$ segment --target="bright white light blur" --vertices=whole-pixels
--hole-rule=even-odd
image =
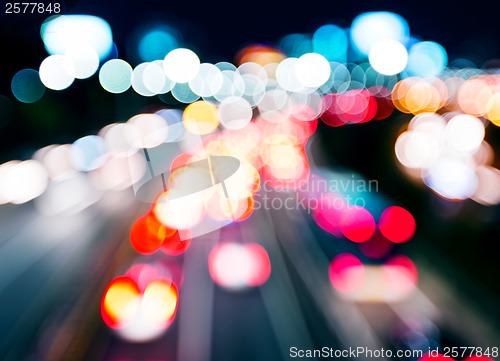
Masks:
[[[64,145],[54,146],[47,150],[40,160],[46,169],[51,180],[56,181],[61,181],[69,179],[77,175],[79,173],[71,163],[70,156],[71,145],[66,144]]]
[[[209,257],[209,269],[212,279],[219,285],[232,290],[239,290],[248,287],[252,287],[259,286],[266,282],[271,272],[271,267],[268,254],[263,247],[255,243],[242,244],[225,242],[214,247],[211,251]]]
[[[168,133],[168,125],[165,119],[159,115],[155,114],[139,114],[129,119],[127,123],[132,126],[133,131],[127,131],[125,135],[131,145],[136,148],[153,148],[161,144],[167,139]]]
[[[254,265],[252,256],[249,253],[241,244],[231,243],[227,243],[217,249],[213,256],[213,261],[212,272],[219,283],[224,286],[235,289],[240,289],[247,286],[247,280],[250,276],[248,275],[252,274]]]
[[[131,67],[128,63],[123,60],[119,59],[112,59],[105,63],[101,68],[99,72],[99,80],[103,88],[109,92],[114,93],[120,93],[124,92],[129,89],[132,83],[132,77],[133,71]]]
[[[253,108],[258,105],[262,99],[265,92],[266,85],[268,80],[263,80],[257,76],[252,74],[244,74],[240,77],[242,77],[245,86],[244,93],[242,97],[250,103]]]
[[[472,197],[473,200],[481,204],[486,205],[495,205],[500,204],[500,170],[497,169],[490,166],[481,166],[476,169],[476,173],[479,181],[478,186],[476,191]]]
[[[310,121],[316,119],[323,110],[324,103],[321,95],[315,91],[309,94],[299,93],[294,93],[290,94],[289,101],[289,106],[286,112],[297,119],[303,121]]]
[[[202,142],[200,135],[196,134],[193,133],[189,131],[185,131],[183,136],[179,139],[179,143],[178,143],[181,150],[181,151],[186,152],[192,154],[194,149],[200,149],[200,147],[203,147]]]
[[[252,115],[252,108],[249,102],[244,99],[240,97],[230,97],[223,100],[219,106],[218,113],[219,111],[219,120],[222,125],[226,128],[231,129],[240,129],[244,127],[251,121]]]
[[[457,151],[462,152],[470,153],[477,150],[484,138],[485,130],[483,123],[477,118],[470,115],[462,114],[454,117],[449,121],[446,127],[446,139],[447,145]]]
[[[136,127],[128,123],[113,123],[106,126],[99,131],[98,135],[104,139],[108,150],[111,155],[124,156],[134,153],[138,149],[139,143],[134,146],[134,142],[137,143],[138,135],[138,131]]]
[[[116,333],[123,339],[130,342],[136,342],[138,343],[151,341],[157,339],[165,333],[166,329],[151,324],[151,323],[144,319],[140,312],[137,312],[135,318],[123,328],[116,330]]]
[[[71,85],[75,78],[75,68],[72,62],[64,55],[51,55],[44,59],[41,64],[39,70],[40,79],[46,87],[55,90],[61,90],[65,89]]]
[[[46,191],[34,200],[37,210],[42,214],[50,216],[61,214],[74,215],[98,201],[103,194],[90,185],[86,174],[81,173],[74,177],[60,182],[54,181],[50,183]]]
[[[153,281],[148,285],[144,291],[140,308],[140,312],[143,317],[152,324],[164,328],[170,324],[176,312],[178,300],[177,292],[174,292],[170,284],[164,281]]]
[[[316,53],[308,53],[301,56],[297,61],[295,65],[295,75],[301,84],[306,87],[316,88],[321,86],[329,79],[331,71],[330,65],[327,59],[321,55]]]
[[[165,142],[174,142],[178,141],[182,138],[185,133],[185,129],[182,120],[182,116],[183,112],[178,109],[161,109],[154,114],[159,115],[165,119],[169,127],[168,136]]]
[[[197,55],[191,50],[183,48],[175,49],[169,52],[166,56],[163,64],[165,73],[168,78],[177,83],[185,83],[195,78],[199,70],[200,65],[200,61]]]
[[[71,145],[70,154],[70,159],[73,166],[80,171],[89,171],[98,168],[104,164],[108,156],[105,142],[100,136],[86,136],[77,140]]]
[[[12,173],[11,175],[12,179],[15,183],[16,191],[12,194],[12,198],[11,202],[15,204],[21,204],[37,197],[43,193],[47,187],[48,183],[48,176],[46,171],[42,164],[34,160],[28,160],[23,162],[22,162],[12,169]]]
[[[255,184],[255,179],[258,179],[258,173],[257,169],[250,164],[243,161],[237,171],[224,181],[224,184],[226,188],[226,192],[222,189],[222,194],[227,194],[230,199],[240,200],[248,197],[256,191]]]
[[[424,174],[424,183],[444,198],[451,199],[463,200],[472,196],[476,191],[478,184],[478,178],[474,170],[456,158],[444,156],[437,160]]]
[[[111,155],[104,165],[91,173],[91,179],[96,188],[104,190],[113,190],[118,191],[123,190],[131,186],[140,180],[145,173],[147,166],[145,158],[141,153],[135,152],[128,156],[123,156]]]
[[[285,110],[289,101],[289,97],[286,91],[278,87],[279,88],[270,89],[266,91],[261,101],[258,105],[258,107],[261,113],[266,112],[273,112],[281,110]]]
[[[250,103],[253,108],[259,103],[263,96],[265,91],[266,86],[268,82],[268,76],[265,69],[260,65],[252,62],[244,63],[238,67],[237,72],[240,73],[242,78],[244,82],[244,93],[242,97]]]
[[[152,96],[157,95],[149,89],[145,84],[144,77],[145,72],[147,68],[150,63],[142,63],[134,68],[132,75],[132,81],[131,83],[134,90],[139,94],[143,96]]]
[[[401,134],[398,138],[395,145],[396,156],[401,163],[407,167],[414,168],[426,168],[430,166],[439,158],[442,146],[435,138],[426,134],[412,131],[408,131]]]
[[[73,47],[90,47],[94,49],[101,60],[108,56],[113,46],[111,29],[108,23],[99,17],[87,15],[56,15],[48,18],[41,26],[41,36],[48,54],[63,54],[69,49]]]
[[[250,74],[256,76],[261,80],[265,82],[267,81],[268,77],[266,72],[264,68],[260,65],[256,63],[252,62],[246,62],[239,66],[237,69],[238,72],[243,75],[246,74]]]
[[[46,171],[42,164],[34,159],[21,162],[10,162],[2,165],[2,171],[0,177],[0,203],[10,202],[14,204],[21,204],[29,201],[37,197],[43,193],[47,187],[48,183],[48,176]]]
[[[172,90],[176,83],[171,80],[172,79],[167,78],[163,70],[163,60],[155,60],[150,64],[154,64],[160,68],[162,72],[162,76],[161,77],[164,81],[165,82],[163,88],[157,93],[159,94],[163,94],[168,92]],[[149,75],[147,69],[146,70],[145,77],[149,77]]]
[[[148,63],[144,69],[143,74],[143,83],[147,90],[155,94],[159,94],[162,93],[165,87],[167,79],[161,66],[157,63]]]
[[[11,194],[10,188],[12,187],[11,184],[10,176],[9,176],[11,168],[20,163],[20,161],[10,161],[0,165],[0,204],[4,204],[11,201]]]
[[[394,75],[403,71],[407,64],[408,60],[408,53],[405,47],[397,41],[393,40],[381,40],[374,44],[370,50],[369,55],[369,61],[371,66],[379,73],[385,75]]]
[[[223,82],[221,88],[213,95],[217,100],[221,102],[225,99],[229,97],[235,96],[240,97],[244,94],[245,88],[245,81],[240,73],[232,70],[223,70],[221,73],[223,77]]]
[[[491,165],[494,159],[494,151],[490,144],[486,141],[482,141],[481,144],[477,150],[473,155],[474,159],[474,161],[478,166],[485,165]]]
[[[74,76],[78,79],[85,79],[90,77],[97,71],[99,64],[99,59],[98,55],[94,49],[88,46],[84,46],[80,47],[73,47],[68,49],[65,53],[66,58],[70,60],[74,67],[75,71]]]
[[[303,90],[304,86],[299,80],[296,74],[295,69],[298,59],[296,58],[286,58],[279,64],[276,70],[276,79],[279,85],[284,89],[288,91],[295,92],[299,92]]]
[[[362,54],[367,55],[374,44],[382,40],[395,40],[405,45],[409,38],[409,28],[408,24],[404,18],[394,13],[380,11],[378,12],[369,12],[361,14],[353,20],[350,30],[351,40],[355,48]]]
[[[204,216],[204,199],[201,192],[195,193],[190,195],[175,197],[176,189],[170,189],[167,194],[163,193],[158,199],[152,210],[160,222],[173,229],[187,229],[191,228],[200,222]]]
[[[420,113],[412,118],[408,126],[409,130],[417,131],[421,133],[425,133],[433,136],[437,138],[444,139],[445,126],[447,124],[444,118],[438,114],[434,113]]]
[[[221,88],[223,84],[223,77],[220,69],[215,66],[215,65],[207,63],[200,64],[199,70],[197,74],[194,78],[189,81],[189,86],[194,93],[202,97],[207,97],[212,96],[218,92]]]

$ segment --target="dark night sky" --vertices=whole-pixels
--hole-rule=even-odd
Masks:
[[[500,7],[492,8],[494,2],[472,1],[465,5],[457,5],[447,1],[402,1],[398,2],[380,1],[336,1],[314,0],[297,2],[285,1],[250,1],[228,2],[214,1],[196,2],[182,1],[156,2],[147,0],[128,3],[115,0],[105,1],[79,0],[71,11],[87,12],[104,17],[111,25],[118,40],[129,32],[134,25],[154,18],[163,19],[179,24],[188,41],[201,48],[203,55],[230,58],[242,43],[256,41],[277,41],[283,36],[290,33],[312,32],[319,26],[332,22],[347,27],[355,16],[365,11],[386,10],[398,13],[407,19],[412,33],[425,39],[440,42],[452,53],[460,52],[463,41],[483,41],[489,38],[491,42],[484,44],[486,55],[490,57],[499,56],[497,44],[500,39],[497,11]]]
[[[415,2],[363,1],[339,1],[309,0],[298,3],[281,1],[277,2],[253,1],[227,2],[151,1],[85,0],[73,1],[62,1],[67,13],[86,13],[102,17],[110,23],[119,49],[137,26],[151,20],[162,20],[173,25],[179,29],[187,41],[199,50],[202,58],[213,58],[217,60],[229,60],[243,43],[258,41],[276,42],[283,36],[290,33],[312,32],[320,26],[329,23],[334,23],[348,27],[355,16],[366,11],[386,10],[398,13],[408,20],[412,34],[441,43],[452,56],[469,52],[484,57],[481,60],[499,56],[500,31],[497,18],[498,4],[494,9],[494,2],[472,1],[465,5],[453,5],[449,2],[428,0]],[[28,54],[42,45],[38,33],[42,18],[31,17],[24,15],[2,15],[2,32],[5,37],[3,46],[13,47],[11,55],[17,53]],[[477,43],[475,50],[472,41]],[[24,42],[21,47],[18,41]]]

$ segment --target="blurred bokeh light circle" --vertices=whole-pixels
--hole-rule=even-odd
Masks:
[[[122,93],[129,89],[132,84],[132,78],[133,70],[131,66],[125,61],[120,59],[112,59],[105,63],[101,68],[99,74],[99,80],[103,88],[108,92],[117,94]]]
[[[197,74],[194,78],[189,81],[189,85],[192,91],[196,94],[202,97],[209,97],[215,95],[221,88],[223,84],[223,77],[220,69],[215,66],[215,65],[207,63],[200,64],[199,70]]]
[[[68,57],[61,55],[51,55],[44,59],[41,64],[39,70],[40,79],[46,87],[55,90],[62,90],[68,88],[72,84],[75,79],[75,67]]]
[[[130,241],[134,250],[141,254],[149,255],[154,253],[159,250],[162,245],[165,238],[170,235],[172,235],[176,232],[166,227],[158,221],[152,213],[148,213],[147,215],[139,217],[134,223],[130,232]]]
[[[212,249],[209,256],[209,267],[210,275],[217,284],[231,290],[240,290],[249,287],[256,287],[265,283],[269,277],[271,272],[271,265],[268,254],[264,248],[258,244],[254,243],[241,244],[225,242],[219,244]]]
[[[340,62],[345,62],[347,58],[348,42],[347,34],[345,30],[336,25],[329,24],[320,27],[314,32],[312,40],[313,48],[314,52],[321,54],[329,61]]]
[[[81,171],[89,171],[98,168],[104,164],[108,156],[106,144],[102,138],[98,136],[94,136],[86,136],[79,139],[72,144],[70,151],[70,157],[72,165],[77,169]]]
[[[470,115],[462,114],[454,117],[450,120],[446,126],[445,134],[447,143],[451,148],[459,152],[463,152],[470,153],[477,150],[484,138],[485,130],[483,123],[477,118]]]
[[[306,87],[315,88],[319,87],[325,83],[329,79],[331,71],[330,65],[327,59],[322,55],[315,53],[307,53],[298,58],[294,68],[296,77],[301,84]]]
[[[49,54],[64,54],[69,48],[76,47],[90,47],[94,49],[101,60],[106,58],[112,50],[113,45],[111,28],[107,22],[99,17],[88,15],[56,15],[50,17],[45,20],[41,27],[40,33],[46,49]]]
[[[161,251],[167,255],[176,256],[186,252],[191,243],[191,231],[188,229],[186,230],[175,231],[172,235],[167,235],[161,247]]]
[[[67,50],[64,54],[71,62],[73,65],[75,70],[74,74],[75,78],[80,79],[85,79],[91,77],[97,70],[99,66],[99,57],[96,51],[90,46],[84,47],[72,47]]]
[[[44,95],[45,91],[45,87],[41,81],[38,71],[31,69],[23,69],[16,73],[13,78],[11,84],[11,89],[14,96],[20,101],[26,103],[33,103],[39,100]]]
[[[155,95],[155,93],[149,90],[145,83],[144,75],[145,71],[150,63],[141,63],[134,68],[132,75],[132,88],[140,95],[149,97]],[[155,78],[152,83],[157,81],[162,78]],[[164,84],[161,84],[162,89]],[[154,83],[153,87],[156,85]],[[149,81],[152,79],[148,79]]]
[[[416,223],[414,218],[410,212],[401,207],[396,206],[392,206],[385,209],[382,213],[379,220],[378,227],[383,235],[392,242],[397,243],[402,243],[411,239],[415,233],[416,227]]]
[[[158,146],[164,142],[167,139],[169,131],[169,127],[167,121],[161,116],[157,114],[143,113],[145,114],[139,114],[129,119],[126,123],[131,126],[132,132],[127,132],[126,136],[134,148],[153,148]]]
[[[200,65],[200,61],[197,55],[191,50],[183,48],[179,48],[171,51],[164,57],[164,72],[168,78],[177,83],[186,83],[193,79],[198,73]]]
[[[481,166],[476,169],[476,173],[478,177],[478,187],[472,198],[475,201],[481,204],[488,206],[492,205],[496,205],[500,203],[500,187],[497,186],[500,184],[500,170],[496,168],[489,166]]]
[[[405,19],[399,15],[391,12],[379,11],[381,12],[369,12],[358,15],[352,22],[350,30],[351,40],[355,48],[363,55],[368,55],[371,49],[378,41],[385,40],[394,40],[406,45],[409,39],[409,26]]]
[[[329,278],[334,288],[341,293],[351,293],[361,288],[365,280],[365,271],[364,266],[360,260],[355,256],[349,253],[342,253],[334,258],[331,262],[329,268]]]
[[[448,56],[445,49],[440,44],[430,41],[425,41],[414,44],[409,50],[407,71],[411,76],[430,77],[439,75],[445,68],[448,62]]]
[[[369,52],[369,58],[370,64],[378,73],[385,75],[394,75],[403,71],[407,64],[408,60],[408,54],[406,49],[402,44],[397,41],[388,39],[379,41],[372,46]]]
[[[437,160],[428,170],[424,172],[424,183],[430,187],[435,192],[445,198],[450,199],[463,200],[469,198],[474,194],[478,186],[478,178],[473,168],[461,161],[461,160],[451,156],[444,156]]]
[[[187,106],[183,114],[183,123],[186,129],[193,134],[203,135],[208,134],[215,130],[219,123],[218,109],[210,103],[205,101],[197,101]]]
[[[21,204],[29,201],[41,195],[46,189],[48,185],[48,176],[47,172],[41,163],[36,160],[31,159],[21,162],[17,161],[13,161],[5,163],[0,166],[0,204],[9,202],[15,204]]]
[[[178,40],[175,33],[166,27],[158,27],[152,29],[145,33],[143,35],[139,41],[138,48],[138,52],[143,61],[150,62],[157,60],[164,59],[167,54],[178,47]]]
[[[185,104],[189,104],[194,102],[200,98],[200,96],[194,93],[190,87],[188,83],[178,83],[176,84],[175,84],[171,91],[172,96],[178,101]]]
[[[240,97],[230,97],[223,100],[219,106],[218,110],[220,123],[226,128],[231,129],[240,129],[245,127],[250,121],[252,117],[252,108],[249,102],[244,99]]]
[[[143,84],[148,91],[154,94],[160,94],[165,93],[171,90],[174,84],[166,78],[162,66],[162,60],[153,62],[147,64],[144,69],[142,75],[142,80]]]
[[[150,282],[144,291],[140,308],[141,316],[145,318],[151,325],[163,328],[169,326],[174,319],[178,304],[178,291],[176,285],[169,280],[161,279]]]
[[[340,221],[340,230],[345,237],[350,240],[357,243],[365,242],[373,236],[376,226],[372,215],[368,210],[360,206],[347,206],[343,211]]]
[[[108,286],[101,303],[101,312],[103,320],[109,327],[117,329],[122,328],[128,323],[132,321],[138,311],[140,303],[140,291],[135,281],[128,277],[121,276],[114,279]]]

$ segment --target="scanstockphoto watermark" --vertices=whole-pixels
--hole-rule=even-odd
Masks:
[[[389,359],[395,356],[398,358],[415,358],[413,359],[421,358],[424,354],[424,350],[398,350],[394,351],[390,349],[371,349],[367,347],[351,347],[343,349],[337,349],[325,346],[319,349],[301,349],[297,347],[290,347],[289,352],[289,356],[292,358],[326,358],[324,359],[333,358],[337,359],[340,358],[347,358],[354,359],[358,358],[367,359],[382,358]]]
[[[289,348],[289,356],[292,358],[310,358],[319,359],[346,358],[355,359],[359,358],[364,359],[375,359],[379,358],[390,359],[395,357],[398,359],[420,359],[426,356],[430,358],[438,358],[440,355],[451,360],[458,358],[475,357],[498,357],[499,353],[499,346],[484,347],[474,346],[466,346],[440,347],[417,349],[399,349],[395,350],[382,348],[378,349],[372,349],[368,347],[364,347],[360,346],[341,349],[336,349],[332,347],[325,347],[314,349],[302,349],[294,346]]]
[[[272,186],[262,181],[260,192],[254,195],[254,209],[279,210],[279,209],[294,210],[300,210],[308,212],[312,210],[324,208],[335,209],[342,209],[348,206],[355,206],[366,207],[366,201],[364,195],[369,192],[378,192],[378,180],[371,180],[357,179],[353,178],[335,179],[328,181],[321,179],[317,179],[295,183],[291,181],[287,181],[282,183],[276,182]],[[339,196],[332,196],[334,194]]]

